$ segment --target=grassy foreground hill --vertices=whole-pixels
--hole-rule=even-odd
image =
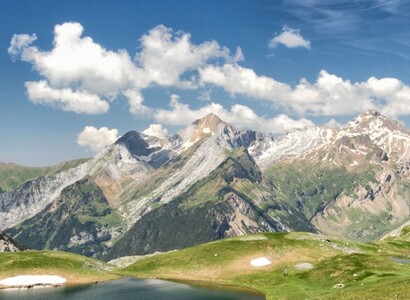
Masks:
[[[253,289],[264,293],[267,299],[406,299],[410,292],[410,242],[402,240],[390,240],[374,243],[357,243],[309,233],[265,233],[225,239],[198,246],[142,258],[128,267],[119,270],[108,264],[76,254],[54,251],[25,251],[13,253],[0,253],[0,280],[8,277],[20,275],[58,275],[66,278],[69,285],[90,283],[115,279],[121,276],[133,276],[139,278],[158,278],[172,280],[180,280],[195,284],[219,284],[239,286]],[[252,266],[250,262],[257,258],[266,258],[271,264],[259,267]],[[289,276],[284,276],[285,267]]]
[[[105,263],[76,254],[56,251],[22,251],[13,253],[9,252],[0,253],[0,280],[10,277],[22,275],[57,275],[66,278],[69,285],[92,283],[99,281],[104,281],[118,278],[118,276],[109,273],[109,268]]]
[[[402,241],[392,241],[362,244],[334,239],[324,236],[306,233],[267,233],[226,239],[194,247],[142,259],[122,270],[123,274],[144,278],[155,277],[165,279],[175,280],[207,282],[248,287],[262,292],[270,299],[405,299],[410,293],[410,242]],[[255,267],[250,264],[251,259],[266,257],[272,264],[262,267]],[[288,271],[288,276],[284,276],[285,267]]]

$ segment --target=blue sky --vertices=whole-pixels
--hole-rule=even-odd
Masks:
[[[296,0],[284,1],[91,1],[1,1],[0,6],[0,135],[2,142],[0,149],[0,161],[39,166],[91,155],[129,130],[136,130],[160,136],[173,133],[186,124],[212,111],[238,128],[251,128],[280,134],[292,129],[315,124],[333,126],[344,123],[366,109],[375,109],[410,126],[410,104],[410,2],[397,0],[335,1]]]

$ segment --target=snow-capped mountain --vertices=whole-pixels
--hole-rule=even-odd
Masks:
[[[319,231],[355,239],[375,239],[409,220],[410,210],[410,134],[401,124],[373,111],[367,111],[339,129],[315,127],[292,131],[281,137],[249,130],[237,130],[212,113],[194,122],[172,136],[162,139],[133,131],[128,132],[93,158],[75,167],[50,176],[43,176],[30,180],[16,189],[0,193],[0,226],[20,243],[36,248],[53,248],[110,258],[127,254],[141,254],[174,249],[224,237],[261,231]]]

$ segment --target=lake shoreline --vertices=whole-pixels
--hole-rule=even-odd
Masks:
[[[262,292],[258,290],[251,288],[228,283],[197,280],[187,280],[181,279],[163,278],[159,277],[151,278],[140,278],[131,276],[131,278],[142,280],[147,279],[156,279],[168,281],[178,283],[185,284],[196,287],[211,289],[211,290],[226,291],[245,293],[250,295],[264,297],[266,300],[266,295]]]

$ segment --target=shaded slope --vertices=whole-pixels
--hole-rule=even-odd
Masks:
[[[100,189],[87,177],[64,189],[59,197],[51,203],[42,211],[32,218],[25,221],[19,225],[7,231],[17,242],[31,249],[55,249],[68,251],[90,256],[96,254],[102,253],[106,247],[104,242],[111,239],[111,234],[110,229],[114,226],[119,224],[120,220],[119,216],[110,208]]]

